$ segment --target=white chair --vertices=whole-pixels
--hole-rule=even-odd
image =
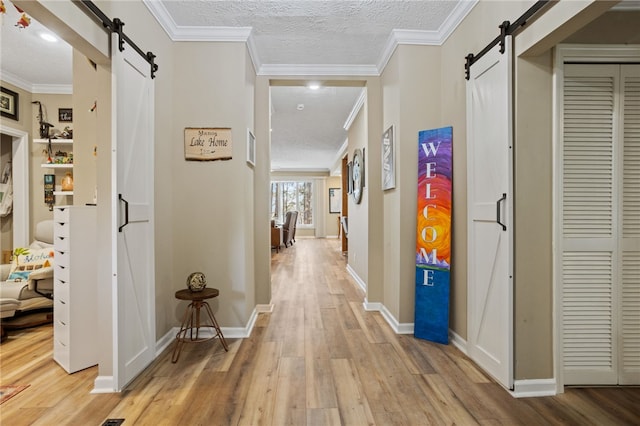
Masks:
[[[7,281],[11,267],[9,263],[0,266],[0,318],[4,319],[13,317],[18,313],[23,313],[40,309],[53,307],[53,266],[41,268],[31,273],[27,281]],[[36,249],[53,248],[53,220],[46,220],[38,223],[35,230],[34,239],[29,248]]]

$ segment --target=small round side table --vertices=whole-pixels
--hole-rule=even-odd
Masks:
[[[177,362],[184,344],[188,342],[194,343],[207,341],[215,338],[219,339],[225,351],[228,351],[227,343],[211,309],[206,299],[214,298],[219,295],[218,289],[212,288],[205,288],[201,291],[197,292],[193,292],[189,289],[178,290],[175,294],[176,299],[192,301],[187,307],[183,319],[180,330],[176,335],[176,342],[172,357],[172,363]],[[199,334],[200,328],[212,328],[216,332],[212,336],[200,338]],[[209,319],[209,322],[205,316],[204,323],[201,323],[200,309],[204,307]]]

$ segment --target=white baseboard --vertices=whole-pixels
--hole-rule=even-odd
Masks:
[[[363,304],[363,308],[367,311],[381,311],[383,306],[381,303],[375,302],[368,302],[367,298],[365,297]]]
[[[348,263],[346,267],[348,273],[352,276],[356,283],[365,293],[365,295],[367,290],[367,286],[366,284],[358,275]]]
[[[515,398],[529,397],[552,396],[557,395],[557,385],[555,379],[532,379],[528,380],[514,380],[514,391],[506,390]],[[468,350],[467,341],[450,329],[449,334],[451,343],[459,349],[463,353],[468,356]],[[476,364],[479,369],[484,371],[480,366]]]
[[[179,331],[179,327],[175,327],[171,329],[156,342],[156,347],[155,356],[156,358],[167,348],[175,341],[176,335]]]
[[[272,304],[260,304],[256,305],[255,309],[257,313],[269,313],[273,312],[274,305]]]
[[[117,392],[113,389],[115,389],[115,385],[113,376],[98,376],[94,381],[94,389],[89,393],[93,394],[112,393]]]
[[[256,306],[253,311],[246,326],[244,327],[221,327],[223,335],[227,338],[245,338],[249,337],[251,333],[257,319],[258,313],[258,307]]]
[[[376,311],[380,312],[383,317],[393,330],[397,334],[414,334],[414,323],[399,323],[395,317],[391,313],[382,303],[374,302],[375,303],[370,302],[365,298],[363,306],[366,311]]]
[[[453,331],[454,330],[449,329],[449,334],[450,342],[455,346],[463,353],[468,356],[467,346],[467,342],[463,338]]]
[[[414,323],[399,323],[395,317],[391,313],[384,304],[377,302],[368,302],[366,296],[363,305],[364,309],[367,311],[378,311],[392,328],[396,334],[414,334]],[[357,284],[366,294],[367,288],[366,284],[351,267],[349,264],[345,267]]]
[[[386,307],[385,305],[382,305],[380,312],[387,322],[392,328],[396,334],[414,334],[414,323],[399,323],[399,322]]]
[[[553,379],[541,379],[519,380],[514,381],[514,390],[510,392],[512,396],[516,398],[531,397],[553,396],[557,394],[557,385],[556,380],[552,378]]]

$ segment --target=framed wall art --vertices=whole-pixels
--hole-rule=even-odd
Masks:
[[[342,199],[342,190],[339,188],[329,188],[329,213],[341,213]]]
[[[251,166],[255,166],[255,154],[256,156],[255,147],[255,137],[252,132],[248,129],[247,130],[247,161]]]
[[[61,122],[73,122],[73,112],[72,108],[59,108],[58,111],[58,121]]]
[[[395,154],[394,131],[394,127],[390,126],[383,134],[382,141],[382,189],[386,190],[395,188]]]
[[[0,87],[0,114],[5,117],[18,121],[19,117],[19,94],[4,87]]]

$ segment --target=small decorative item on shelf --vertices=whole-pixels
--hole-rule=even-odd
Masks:
[[[206,286],[206,279],[204,274],[200,272],[193,272],[188,276],[187,281],[187,286],[192,292],[196,292],[203,291]]]
[[[55,154],[54,158],[53,163],[58,164],[73,164],[73,152],[57,151]]]
[[[48,205],[50,210],[52,210],[53,205],[55,202],[55,198],[53,193],[55,186],[55,174],[44,174],[44,202]]]
[[[72,139],[73,137],[73,130],[68,126],[66,126],[63,131],[62,134],[62,138],[67,139]]]
[[[73,191],[73,177],[70,172],[67,172],[61,183],[61,189],[64,191]]]

